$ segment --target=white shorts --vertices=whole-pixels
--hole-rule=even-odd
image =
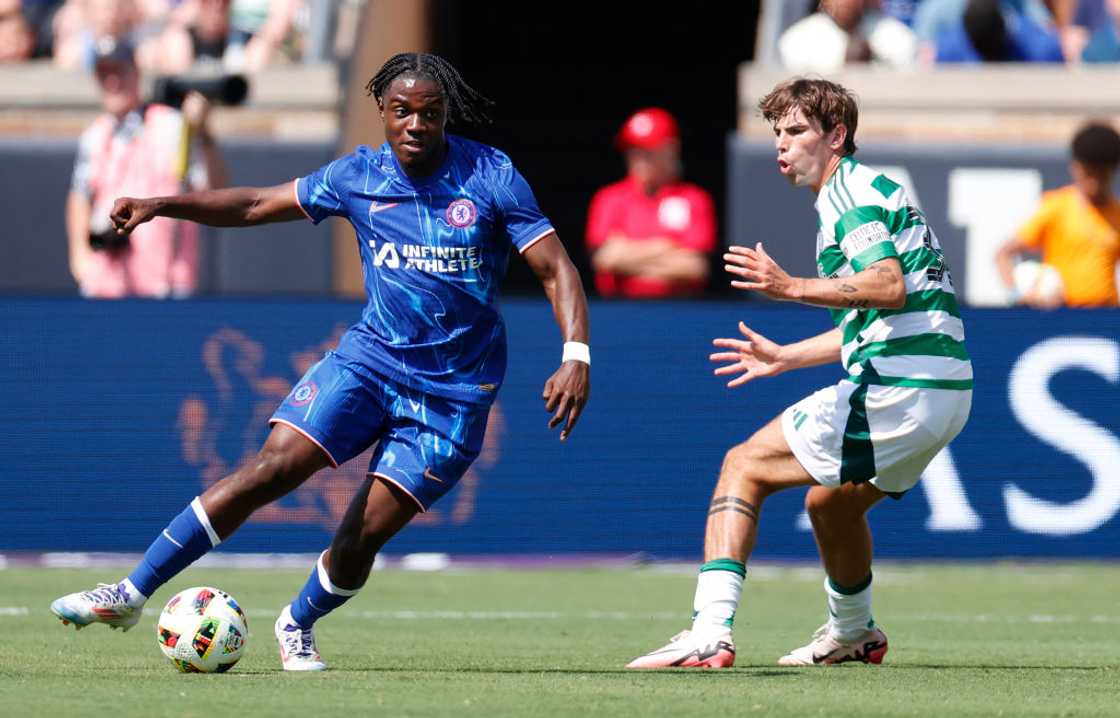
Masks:
[[[915,485],[928,464],[963,428],[970,412],[972,391],[858,384],[845,380],[815,393],[786,409],[781,416],[783,434],[794,455],[810,475],[823,486],[836,487],[842,484],[870,482],[884,492],[898,496]]]

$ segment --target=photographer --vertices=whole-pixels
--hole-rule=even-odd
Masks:
[[[188,296],[197,288],[198,225],[164,218],[149,223],[126,238],[113,233],[109,213],[114,199],[119,196],[175,195],[184,191],[223,187],[227,178],[222,156],[208,129],[209,102],[199,93],[190,93],[184,98],[181,111],[162,104],[141,102],[140,75],[135,62],[133,47],[125,40],[106,37],[95,45],[95,70],[103,113],[81,135],[66,211],[70,269],[84,297],[99,298]]]

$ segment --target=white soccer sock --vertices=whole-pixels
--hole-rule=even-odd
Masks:
[[[119,586],[124,589],[126,596],[126,601],[129,606],[133,608],[141,608],[146,602],[148,597],[144,595],[139,591],[128,577],[119,582]]]
[[[850,589],[840,586],[827,577],[823,583],[827,595],[832,637],[843,642],[853,640],[874,626],[871,610],[872,593],[871,588],[871,575],[869,574],[865,582]]]
[[[704,564],[698,577],[694,603],[693,632],[704,634],[724,634],[731,630],[738,604],[740,600],[745,570],[742,563],[723,559]]]

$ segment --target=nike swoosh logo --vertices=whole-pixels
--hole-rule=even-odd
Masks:
[[[444,483],[444,481],[432,473],[431,469],[426,467],[423,473],[423,478],[431,480],[440,483]]]
[[[695,658],[698,662],[706,660],[717,655],[722,651],[726,651],[733,655],[736,653],[729,643],[723,641],[719,641],[703,648],[699,648],[679,658],[671,664],[677,666],[681,665],[690,658]]]
[[[398,206],[399,203],[379,203],[375,201],[370,204],[369,214],[374,214]]]
[[[811,656],[814,664],[819,664],[826,660],[834,654],[837,650],[834,650],[827,653],[821,654],[819,655],[815,653]]]

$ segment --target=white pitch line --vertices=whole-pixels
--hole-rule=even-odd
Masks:
[[[1097,624],[1120,624],[1120,616],[1101,615],[1081,616],[1067,614],[1063,615],[1035,614],[1024,616],[1015,616],[988,614],[941,614],[932,613],[928,614],[896,615],[899,620],[909,620],[921,622],[967,623],[1037,624],[1053,623],[1058,624],[1092,623]]]

